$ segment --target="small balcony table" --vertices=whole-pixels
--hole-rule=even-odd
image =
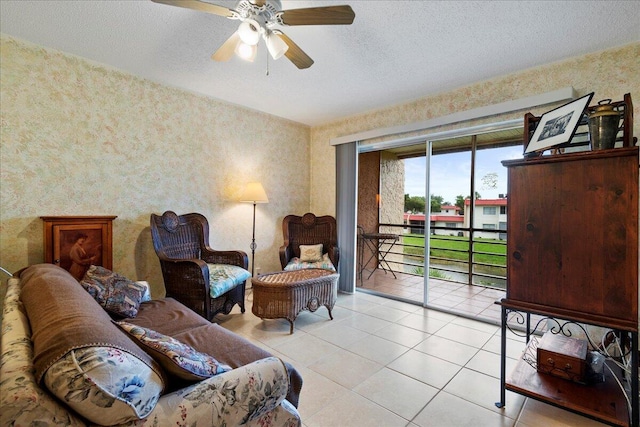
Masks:
[[[379,254],[378,263],[376,267],[372,269],[367,279],[369,279],[375,270],[375,269],[380,268],[386,273],[388,270],[397,280],[397,277],[386,259],[387,256],[399,238],[399,235],[390,233],[361,233],[361,243],[360,258],[359,275],[362,280],[362,274],[370,262]],[[364,244],[372,252],[366,262],[363,262],[364,254]]]

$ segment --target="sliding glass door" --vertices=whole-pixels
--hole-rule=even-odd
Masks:
[[[503,129],[492,127],[490,132],[466,134],[460,131],[397,146],[388,143],[376,150],[369,148],[360,151],[358,158],[358,202],[357,221],[360,231],[358,242],[359,264],[357,286],[360,290],[475,317],[493,317],[493,302],[504,290],[506,271],[506,173],[500,161],[522,156],[522,129],[510,124]],[[370,234],[398,236],[396,239],[370,239]]]

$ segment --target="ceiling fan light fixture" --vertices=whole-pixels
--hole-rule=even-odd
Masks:
[[[280,0],[238,0],[234,8],[212,4],[207,0],[152,0],[153,2],[167,4],[205,12],[240,21],[238,29],[212,56],[213,61],[228,61],[234,54],[252,63],[257,55],[257,48],[260,38],[264,38],[270,55],[276,60],[285,55],[299,70],[308,68],[315,62],[298,45],[280,30],[274,29],[275,25],[292,26],[325,25],[349,25],[353,23],[355,16],[353,9],[347,5],[335,5],[289,9],[283,10]]]
[[[235,50],[236,55],[242,59],[250,62],[254,61],[257,54],[257,46],[244,43],[245,42],[239,42]]]
[[[238,29],[238,33],[241,39],[245,44],[250,45],[257,45],[260,39],[260,26],[255,20],[248,19],[241,23]]]
[[[270,32],[266,37],[266,45],[269,52],[274,60],[277,60],[285,54],[289,47],[278,35],[273,33],[274,32]]]

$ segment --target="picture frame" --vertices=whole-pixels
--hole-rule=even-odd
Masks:
[[[77,224],[71,225],[57,225],[53,227],[54,255],[54,259],[58,261],[58,265],[72,274],[77,280],[81,280],[88,269],[91,265],[103,266],[103,246],[102,242],[107,239],[104,235],[104,228],[99,224],[89,224],[85,225]]]
[[[116,216],[43,216],[44,234],[44,262],[54,264],[70,272],[73,277],[80,281],[91,265],[102,266],[107,269],[112,270],[112,244],[113,234],[112,223]]]
[[[584,96],[554,109],[543,114],[525,150],[524,154],[543,151],[570,142],[574,135],[587,107],[592,99],[594,91]]]

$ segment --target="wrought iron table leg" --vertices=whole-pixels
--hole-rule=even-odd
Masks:
[[[360,279],[360,283],[362,287],[364,264],[363,265],[364,258],[364,244],[363,240],[361,236],[358,236],[357,242],[358,252],[358,274]]]
[[[500,401],[495,403],[496,407],[501,408],[505,407],[506,390],[505,392],[506,382],[506,334],[507,314],[507,309],[503,306],[501,308],[501,345],[500,368]]]
[[[371,252],[371,254],[368,259],[363,265],[362,269],[363,273],[366,269],[366,266],[377,256],[378,252],[376,248],[370,239],[363,238],[363,240],[366,246]],[[370,273],[368,277],[369,280],[376,268],[373,268]],[[363,248],[364,250],[364,245]]]
[[[379,264],[385,272],[385,274],[388,268],[389,273],[390,271],[396,280],[397,278],[393,270],[386,259],[386,257],[391,250],[395,244],[395,240],[392,241],[391,245],[386,251],[382,251],[381,249],[385,242],[383,240],[379,242],[378,247],[378,252],[380,256],[380,259]],[[386,264],[387,268],[386,270],[384,266]]]

